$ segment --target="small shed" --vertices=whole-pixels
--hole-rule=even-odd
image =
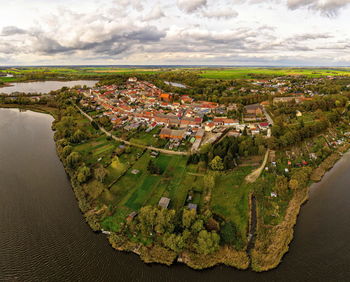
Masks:
[[[128,220],[129,222],[133,220],[134,218],[134,216],[135,218],[138,213],[135,211],[134,211],[130,213],[127,218],[127,222]]]
[[[165,209],[167,209],[170,202],[170,199],[165,197],[162,197],[159,202],[158,205],[159,206]]]
[[[189,202],[188,207],[189,210],[193,210],[197,211],[197,204],[190,203]]]
[[[132,174],[137,175],[139,172],[139,170],[135,169],[134,168],[131,172]]]

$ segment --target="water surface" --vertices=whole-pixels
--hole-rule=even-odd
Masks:
[[[296,227],[295,238],[290,246],[290,252],[285,256],[281,265],[275,270],[265,273],[257,274],[250,271],[239,271],[229,267],[221,266],[202,271],[196,271],[179,264],[169,267],[155,264],[147,265],[141,262],[138,256],[115,251],[109,245],[104,235],[93,233],[83,219],[63,168],[56,154],[51,127],[52,117],[30,111],[22,112],[15,109],[0,109],[0,281],[190,281],[350,281],[350,154],[346,155],[322,181],[312,187],[309,201],[303,208]]]
[[[86,80],[79,80],[75,81],[48,81],[26,82],[11,82],[11,86],[1,87],[0,89],[0,93],[9,94],[16,92],[33,93],[38,93],[45,94],[55,90],[61,89],[63,87],[72,87],[78,85],[83,86],[85,85],[89,87],[93,87],[98,81]]]
[[[175,82],[164,81],[165,83],[166,84],[177,87],[182,88],[187,88],[187,86],[183,84]]]

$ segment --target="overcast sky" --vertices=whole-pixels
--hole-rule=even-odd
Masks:
[[[166,0],[29,0],[11,0],[2,5],[0,11],[0,65],[112,64],[154,64],[252,65],[341,66],[350,65],[350,0]]]

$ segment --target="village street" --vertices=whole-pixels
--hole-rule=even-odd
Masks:
[[[190,153],[186,152],[181,152],[170,150],[158,148],[151,146],[147,146],[131,142],[128,141],[121,138],[117,137],[113,135],[103,127],[99,126],[99,129],[103,132],[108,136],[119,142],[123,142],[124,144],[137,147],[160,152],[165,154],[176,155],[187,155]],[[85,116],[88,120],[93,121],[93,118],[86,113],[80,108],[75,104],[73,105],[79,110],[81,114]]]

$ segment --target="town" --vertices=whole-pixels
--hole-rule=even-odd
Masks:
[[[81,106],[85,111],[92,112],[95,118],[108,117],[115,130],[122,130],[127,132],[143,129],[145,135],[151,133],[152,137],[169,140],[165,145],[169,149],[177,149],[182,145],[194,152],[198,151],[201,145],[212,143],[223,137],[224,135],[237,137],[243,134],[254,135],[261,134],[270,137],[270,126],[273,122],[263,107],[269,102],[244,106],[244,112],[239,120],[227,116],[229,112],[237,111],[237,104],[221,105],[215,102],[197,101],[187,95],[176,96],[172,93],[166,93],[151,83],[144,81],[140,81],[135,77],[130,77],[125,85],[108,85],[86,90],[81,89],[77,90],[85,97],[79,101]],[[288,96],[285,101],[290,101]],[[154,131],[155,127],[159,130]]]

